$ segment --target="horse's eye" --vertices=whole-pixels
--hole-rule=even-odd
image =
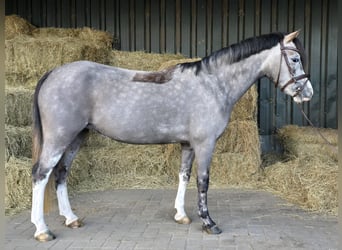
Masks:
[[[291,59],[294,63],[298,63],[299,62],[299,58],[293,58]]]

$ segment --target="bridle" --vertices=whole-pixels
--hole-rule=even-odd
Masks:
[[[305,87],[309,79],[310,75],[308,74],[303,74],[298,76],[294,76],[294,72],[290,65],[288,56],[287,55],[285,51],[287,50],[291,50],[296,52],[300,54],[300,52],[297,48],[285,46],[284,45],[283,41],[281,41],[280,44],[281,55],[280,64],[277,80],[275,84],[276,88],[278,86],[279,82],[280,73],[281,69],[282,59],[284,57],[286,64],[291,75],[291,79],[285,84],[281,87],[281,91],[283,91],[291,84],[296,84],[298,81],[306,78],[307,79],[302,86],[300,86],[296,89],[296,93],[292,96],[294,97],[301,93]],[[323,139],[333,152],[337,154],[338,152],[337,150],[327,139],[312,122],[305,113],[302,107],[298,102],[297,105],[304,117],[307,121],[316,131]]]
[[[309,79],[310,75],[308,74],[303,74],[296,76],[294,74],[294,70],[291,68],[288,56],[286,53],[286,50],[290,50],[300,53],[300,52],[297,48],[293,47],[284,46],[284,45],[283,41],[280,41],[281,58],[280,61],[280,68],[279,68],[277,80],[275,84],[275,87],[277,87],[279,83],[279,79],[281,71],[282,59],[284,58],[289,71],[291,75],[291,79],[285,84],[281,88],[280,90],[283,91],[291,84],[296,84],[298,81],[306,78],[307,79],[302,86],[300,86],[296,89],[296,93],[291,97],[294,97],[301,93],[305,87]]]

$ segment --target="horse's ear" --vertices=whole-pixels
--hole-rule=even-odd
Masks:
[[[295,31],[286,35],[284,38],[284,42],[287,43],[291,42],[294,38],[298,37],[300,30],[296,30],[298,31]]]

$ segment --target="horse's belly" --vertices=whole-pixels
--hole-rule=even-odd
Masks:
[[[168,143],[183,142],[188,141],[188,135],[186,127],[183,125],[178,125],[172,126],[169,124],[162,123],[148,124],[140,122],[134,124],[130,123],[126,124],[121,121],[114,124],[110,124],[94,126],[95,130],[106,136],[116,140],[128,143],[137,144],[157,144]]]
[[[133,143],[163,143],[183,141],[188,139],[188,126],[191,113],[188,107],[189,97],[186,96],[186,91],[182,91],[176,88],[172,85],[167,85],[159,86],[152,83],[144,84],[125,83],[127,84],[117,84],[115,91],[111,88],[106,91],[101,90],[101,94],[94,95],[92,100],[94,107],[91,116],[92,123],[98,131],[105,135],[118,140]]]

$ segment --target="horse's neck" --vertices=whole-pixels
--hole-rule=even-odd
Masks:
[[[226,65],[222,64],[221,66],[217,68],[221,84],[225,88],[227,97],[230,100],[228,101],[233,103],[237,102],[248,89],[260,78],[266,74],[264,65],[270,57],[271,50],[267,50],[251,56],[238,62],[232,64]]]

